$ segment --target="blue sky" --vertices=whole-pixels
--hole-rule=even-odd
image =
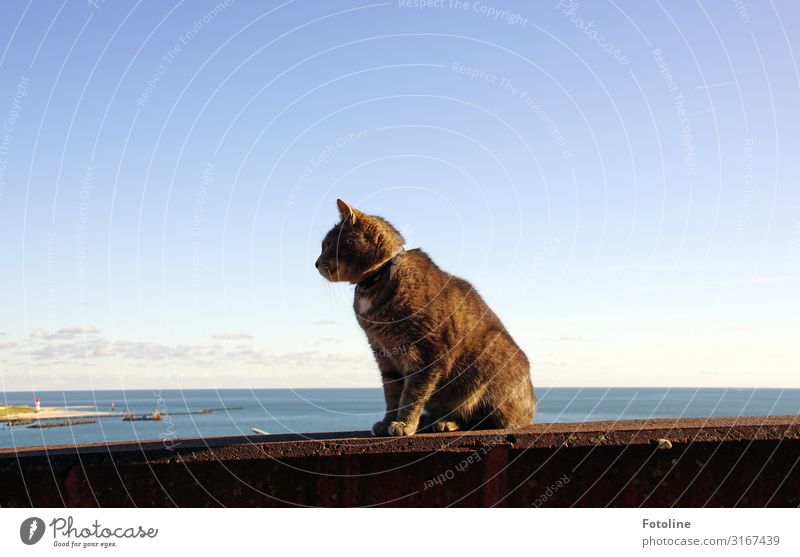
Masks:
[[[543,386],[800,386],[797,340],[800,311],[800,153],[797,3],[507,2],[140,2],[94,2],[3,2],[0,8],[0,214],[3,308],[0,318],[0,390],[178,387],[378,386],[378,373],[351,310],[352,286],[325,284],[313,267],[322,235],[336,220],[335,198],[391,219],[414,247],[422,247],[446,270],[472,280],[532,359],[534,383]]]

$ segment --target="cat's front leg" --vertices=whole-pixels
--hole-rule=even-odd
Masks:
[[[371,344],[381,375],[385,401],[385,415],[383,419],[377,422],[372,426],[371,433],[376,436],[384,436],[388,435],[388,428],[390,423],[396,420],[400,399],[404,386],[404,380],[402,375],[396,368],[385,353],[387,351],[379,350],[375,345]]]
[[[404,384],[404,380],[399,374],[395,375],[390,372],[385,373],[381,368],[386,411],[383,420],[376,422],[373,426],[371,431],[374,436],[384,436],[389,435],[389,425],[397,419],[397,410],[399,406]]]
[[[418,431],[421,414],[426,404],[435,390],[442,372],[437,369],[428,368],[414,372],[406,377],[397,414],[397,418],[388,424],[388,434],[392,436],[410,436]]]

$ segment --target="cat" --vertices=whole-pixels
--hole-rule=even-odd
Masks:
[[[383,218],[366,214],[337,199],[340,220],[325,236],[315,266],[323,277],[332,282],[348,282],[356,285],[353,305],[358,323],[365,332],[381,373],[386,407],[385,417],[372,427],[372,434],[378,436],[408,436],[420,432],[439,432],[472,429],[516,428],[531,424],[535,416],[536,400],[531,380],[529,361],[498,318],[469,282],[442,271],[421,249],[404,250],[405,240],[396,228]]]

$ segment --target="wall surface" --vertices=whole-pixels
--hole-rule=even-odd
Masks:
[[[629,507],[700,506],[800,506],[800,418],[791,416],[599,422],[576,424],[540,424],[521,430],[418,435],[407,438],[373,438],[364,432],[195,439],[181,439],[172,447],[158,441],[0,450],[0,505],[7,507],[32,506],[397,506]]]

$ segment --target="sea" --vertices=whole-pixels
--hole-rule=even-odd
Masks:
[[[162,440],[166,443],[175,443],[178,438],[245,435],[253,434],[253,427],[271,434],[367,430],[383,416],[384,401],[381,389],[235,389],[199,390],[54,391],[38,392],[42,406],[83,406],[105,411],[115,404],[115,411],[143,414],[159,411],[164,418],[160,421],[123,421],[119,416],[100,418],[95,423],[39,429],[23,425],[0,425],[0,448],[125,441]],[[620,388],[554,388],[536,389],[539,405],[536,421],[540,423],[686,417],[800,415],[800,389]],[[32,405],[36,394],[29,392],[0,392],[0,405]]]

